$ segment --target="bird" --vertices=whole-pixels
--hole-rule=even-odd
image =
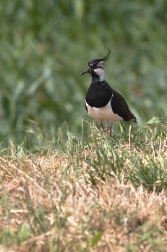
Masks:
[[[101,135],[104,131],[103,121],[109,121],[110,123],[109,130],[107,131],[110,136],[112,132],[112,126],[114,122],[119,121],[128,121],[137,123],[137,120],[134,114],[130,110],[128,105],[123,96],[112,88],[105,79],[104,63],[110,58],[110,50],[108,47],[108,54],[104,57],[100,59],[94,59],[89,61],[86,69],[79,74],[82,75],[88,73],[92,76],[92,81],[88,89],[86,96],[85,103],[85,107],[87,111],[89,116],[96,120],[100,125],[100,129]]]

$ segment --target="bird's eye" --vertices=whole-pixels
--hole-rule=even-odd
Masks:
[[[97,65],[93,63],[89,63],[90,68],[91,67],[95,67]]]

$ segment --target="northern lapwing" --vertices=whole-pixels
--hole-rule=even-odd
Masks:
[[[101,133],[104,131],[103,121],[106,120],[110,122],[110,126],[108,132],[109,135],[111,135],[112,129],[112,124],[117,121],[126,121],[137,122],[136,118],[130,110],[128,105],[123,96],[113,89],[111,87],[107,82],[104,77],[104,63],[109,59],[110,51],[108,48],[108,54],[104,58],[98,59],[94,59],[89,61],[86,69],[79,74],[82,75],[88,72],[92,77],[92,81],[90,85],[86,95],[85,106],[89,116],[97,120],[100,125],[100,129]]]

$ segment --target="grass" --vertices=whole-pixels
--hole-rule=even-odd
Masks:
[[[1,185],[0,190],[1,199],[0,204],[0,237],[1,251],[131,251],[166,251],[167,241],[167,233],[166,176],[167,122],[161,123],[157,118],[147,124],[142,128],[135,125],[131,125],[119,132],[115,124],[113,136],[108,138],[107,134],[101,135],[94,124],[88,123],[91,133],[87,136],[73,135],[66,130],[66,143],[59,135],[55,149],[49,145],[46,149],[39,147],[30,151],[25,149],[26,144],[15,146],[11,143],[9,149],[4,151],[1,155],[0,160]],[[83,120],[83,130],[87,122]]]
[[[167,55],[166,0],[152,1],[118,0],[108,1],[56,0],[43,0],[42,5],[40,0],[16,1],[1,0],[0,11],[2,25],[0,31],[0,89],[0,195],[0,251],[26,251],[99,251],[138,251],[167,251],[167,209],[166,205],[167,171],[167,126],[166,122],[167,114],[166,106],[167,80],[166,61]],[[114,124],[114,134],[109,138],[105,133],[102,137],[94,123],[85,116],[84,100],[90,81],[90,76],[79,77],[79,73],[85,69],[89,60],[106,56],[106,46],[111,47],[111,58],[106,64],[106,80],[124,96],[138,121],[138,125]]]

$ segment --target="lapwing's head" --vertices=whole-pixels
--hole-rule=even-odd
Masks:
[[[108,49],[108,53],[104,58],[91,60],[88,62],[88,66],[87,67],[84,71],[79,74],[82,75],[86,73],[92,74],[91,75],[96,77],[99,78],[100,81],[103,81],[104,79],[104,62],[109,59],[110,51],[110,49]]]

